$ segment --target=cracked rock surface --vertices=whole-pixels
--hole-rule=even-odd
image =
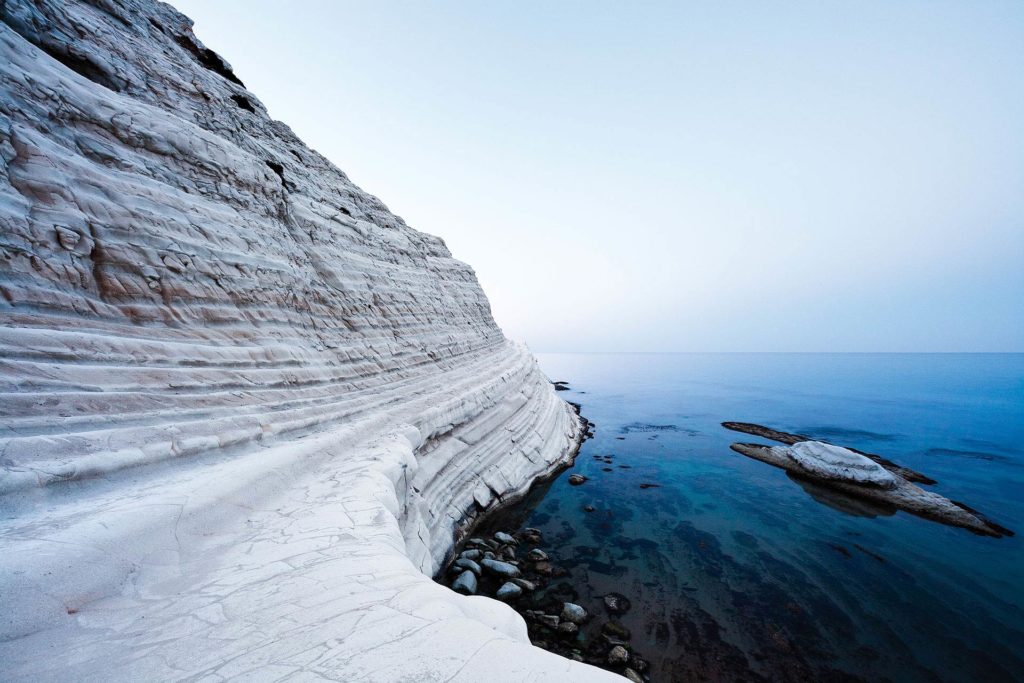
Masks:
[[[432,582],[461,522],[565,463],[582,435],[577,416],[556,394],[526,349],[503,338],[471,268],[452,258],[441,239],[414,231],[268,114],[222,58],[195,38],[189,20],[169,6],[148,0],[8,0],[0,5],[0,630],[0,678],[6,681],[251,680],[429,681],[618,679],[529,646],[524,620],[496,600],[457,594]]]

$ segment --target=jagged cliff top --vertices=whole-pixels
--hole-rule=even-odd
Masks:
[[[7,2],[3,14],[5,24],[70,70],[118,95],[159,108],[237,146],[241,150],[262,160],[292,190],[331,188],[322,198],[342,215],[396,229],[407,228],[403,220],[392,214],[381,201],[356,187],[341,170],[302,142],[285,123],[271,120],[259,99],[245,87],[225,59],[204,45],[193,33],[193,21],[166,3],[155,2],[99,0],[87,3],[31,2]],[[442,240],[433,236],[411,233],[445,254]],[[164,145],[153,144],[151,151],[165,154],[175,152]]]

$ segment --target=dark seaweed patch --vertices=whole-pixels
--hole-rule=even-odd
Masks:
[[[940,456],[966,458],[987,461],[1007,461],[1005,457],[987,452],[951,449],[945,448],[931,448],[924,453],[928,456]]]
[[[636,433],[661,432],[677,432],[681,430],[675,425],[660,425],[634,422],[620,428],[619,432],[623,434]]]
[[[840,439],[863,440],[890,442],[898,440],[899,436],[891,434],[879,433],[866,430],[846,428],[838,426],[820,426],[800,430],[811,434],[820,439],[828,439],[833,438]]]

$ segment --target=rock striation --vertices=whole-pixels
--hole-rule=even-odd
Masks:
[[[471,268],[453,258],[441,240],[415,231],[269,115],[223,59],[197,39],[186,16],[155,0],[8,0],[0,5],[0,554],[0,679],[7,681],[109,680],[479,680],[597,680],[610,675],[531,647],[523,619],[499,601],[459,595],[431,581],[465,521],[526,490],[534,479],[566,464],[583,434],[579,418],[557,395],[526,349],[502,336]]]

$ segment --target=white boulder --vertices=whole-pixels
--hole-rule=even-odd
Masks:
[[[781,450],[802,469],[815,478],[852,483],[890,489],[896,486],[897,481],[893,474],[874,461],[849,449],[817,441],[803,441]]]

